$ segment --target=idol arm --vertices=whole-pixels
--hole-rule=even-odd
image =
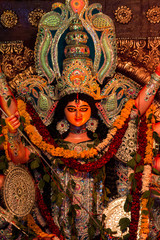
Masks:
[[[14,114],[17,110],[17,103],[15,98],[8,86],[7,82],[6,81],[4,73],[1,70],[1,66],[0,69],[0,87],[1,85],[0,90],[0,105],[2,109],[7,115],[8,116],[10,116]]]
[[[30,152],[28,148],[23,145],[18,129],[20,125],[19,116],[19,114],[17,110],[17,102],[9,87],[5,78],[5,76],[2,72],[0,67],[0,87],[1,85],[0,92],[0,104],[1,116],[6,119],[5,120],[6,123],[8,127],[8,151],[9,155],[13,162],[17,164],[20,163],[24,163],[28,161],[29,159]],[[0,150],[3,150],[3,144],[0,145]],[[2,137],[2,133],[0,136]]]
[[[7,113],[9,117],[5,120],[8,125],[9,131],[9,137],[10,143],[8,143],[8,147],[9,155],[12,160],[15,164],[24,163],[25,163],[29,160],[30,150],[22,144],[21,139],[18,135],[19,120],[19,116],[17,110],[17,104],[15,99],[9,88],[6,82],[6,86],[8,89],[5,93],[5,100],[4,98],[3,100],[4,96],[1,96],[1,105],[3,110]],[[151,79],[149,83],[141,90],[136,100],[136,106],[138,109],[140,113],[142,116],[151,104],[159,87],[160,77],[160,63],[155,72],[151,75]],[[8,106],[6,100],[8,96],[12,96],[11,103],[9,107]],[[11,145],[15,145],[15,148],[11,148]]]
[[[139,111],[140,116],[144,114],[151,104],[154,99],[156,93],[160,85],[160,64],[159,64],[155,71],[151,76],[151,78],[148,84],[143,87],[142,89],[139,93],[135,103],[136,106]]]
[[[15,164],[24,163],[28,162],[30,154],[30,150],[23,144],[21,140],[21,136],[19,131],[18,129],[20,125],[19,116],[18,112],[16,111],[17,112],[6,119],[6,123],[8,127],[8,150],[9,156]]]

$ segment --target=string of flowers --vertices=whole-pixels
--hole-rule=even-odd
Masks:
[[[122,111],[122,115],[115,121],[113,125],[115,127],[112,129],[116,129],[116,125],[118,129],[115,134],[114,139],[110,145],[110,147],[108,151],[105,149],[103,153],[106,152],[106,154],[104,155],[96,161],[91,163],[83,164],[82,164],[78,162],[73,158],[62,158],[62,160],[67,167],[73,168],[80,171],[84,171],[86,172],[93,171],[104,166],[117,151],[121,143],[123,137],[128,125],[129,116],[134,103],[134,100],[130,100],[125,106],[125,107]],[[22,105],[23,111],[19,111],[24,114],[22,115],[28,119],[25,121],[29,123],[30,116],[30,114],[33,121],[33,125],[32,127],[36,129],[37,133],[38,131],[42,142],[42,136],[46,143],[51,142],[50,146],[54,147],[55,145],[53,138],[50,135],[48,131],[39,118],[32,106],[28,105],[27,106],[27,113],[28,111],[27,115],[25,110],[23,102]],[[103,143],[103,147],[100,143],[97,147],[99,151],[107,145]],[[107,143],[108,135],[106,139],[105,138],[106,143]],[[37,138],[37,136],[33,138]],[[57,149],[61,149],[59,148],[57,147]],[[29,117],[28,115],[29,112]],[[113,134],[112,137],[113,139]]]
[[[151,180],[152,165],[153,159],[153,126],[155,123],[155,119],[154,115],[155,109],[156,109],[154,105],[150,105],[152,106],[147,110],[146,114],[147,132],[146,131],[147,137],[147,144],[145,152],[144,164],[144,169],[142,177],[142,194],[146,193],[144,192],[149,192],[149,188]],[[142,240],[144,239],[145,240],[147,237],[149,233],[149,212],[147,206],[148,200],[147,198],[143,198],[143,194],[142,196],[141,201],[141,213],[142,211],[141,218],[140,232],[141,238]]]
[[[48,234],[42,231],[40,227],[36,224],[31,214],[29,214],[28,213],[27,218],[28,227],[33,230],[36,234],[38,236],[42,238],[49,238],[56,237],[56,235],[54,234]]]
[[[136,158],[139,154],[141,157],[141,158],[135,166],[134,169],[134,185],[132,181],[131,189],[130,191],[132,196],[131,213],[131,221],[129,231],[130,235],[129,239],[132,240],[138,239],[137,238],[137,234],[139,229],[138,226],[139,222],[140,204],[141,193],[142,185],[142,173],[141,171],[137,171],[138,167],[143,166],[144,164],[145,151],[147,143],[146,138],[147,127],[145,118],[144,116],[141,120],[139,127],[138,136],[138,147],[136,155]]]
[[[100,143],[97,147],[98,148],[96,149],[91,148],[90,150],[86,151],[84,151],[78,154],[76,151],[72,151],[70,150],[57,147],[56,148],[51,144],[46,143],[48,142],[43,141],[42,137],[37,130],[30,122],[30,115],[27,113],[26,108],[26,104],[21,100],[19,100],[18,103],[18,108],[20,115],[24,117],[25,119],[25,124],[24,122],[25,130],[29,136],[31,141],[37,146],[43,150],[48,152],[49,153],[53,156],[58,156],[68,158],[72,157],[77,158],[88,158],[93,157],[98,154],[98,153],[97,149],[102,149],[103,148],[108,144],[108,139],[110,139],[107,135],[107,138],[103,141],[103,147]],[[123,110],[122,109],[122,113],[118,119],[114,122],[113,127],[117,128],[118,129],[122,128],[123,125],[125,121],[129,116],[129,115],[134,104],[134,100],[130,100],[132,101],[127,102]],[[105,146],[105,142],[107,142],[106,144]]]
[[[64,237],[62,236],[58,227],[54,222],[52,216],[51,216],[49,211],[48,210],[48,209],[43,200],[43,198],[37,186],[36,187],[36,196],[38,205],[42,215],[46,221],[50,231],[54,233],[55,234],[61,239],[59,240],[64,240]]]
[[[118,117],[114,122],[111,129],[108,134],[106,139],[103,140],[96,148],[99,152],[106,148],[107,150],[107,147],[112,140],[116,133],[118,129],[121,129],[123,127],[124,123],[129,117],[132,109],[135,103],[135,100],[131,99],[125,104],[124,110],[123,108],[121,112],[121,113]]]
[[[153,125],[155,124],[155,120],[154,113],[156,109],[155,105],[151,105],[149,109],[146,112],[146,117],[147,129],[148,127],[147,132],[147,144],[145,152],[144,164],[151,164],[152,166],[153,158]]]

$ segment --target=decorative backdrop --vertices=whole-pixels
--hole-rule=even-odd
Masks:
[[[117,70],[133,77],[140,85],[144,85],[148,81],[151,71],[152,73],[160,60],[160,0],[132,0],[128,1],[124,0],[89,0],[90,4],[98,2],[102,4],[102,11],[113,19],[116,30],[118,53],[118,63]],[[1,0],[0,1],[0,62],[10,84],[14,87],[14,82],[16,81],[15,76],[25,70],[34,72],[35,71],[33,67],[34,59],[33,54],[35,41],[37,33],[37,26],[40,19],[43,14],[51,9],[53,3],[57,2],[57,0],[7,0],[9,1]],[[65,0],[59,0],[59,2],[65,2]],[[160,94],[157,94],[158,99]]]

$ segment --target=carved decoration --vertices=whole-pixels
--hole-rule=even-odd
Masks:
[[[138,40],[126,39],[117,39],[117,46],[118,58],[117,71],[133,79],[141,86],[145,85],[150,79],[150,74],[154,71],[160,60],[160,36],[159,38],[137,39]],[[36,74],[35,68],[34,67],[33,50],[24,47],[23,42],[17,42],[0,43],[0,53],[2,53],[1,60],[2,69],[7,77],[7,80],[12,88],[13,90],[17,82],[21,82],[25,76],[29,75]],[[160,103],[160,92],[158,92],[156,98]],[[157,114],[160,121],[160,114],[158,110]]]
[[[17,48],[14,45],[12,46],[10,42],[8,48],[6,43],[6,47],[7,51],[2,55],[2,59],[1,63],[2,67],[2,70],[6,76],[8,81],[9,81],[15,77],[18,74],[23,71],[28,67],[32,65],[34,65],[33,51],[26,47],[23,47],[23,49],[20,48],[21,50],[17,52]],[[9,49],[13,51],[9,52]],[[11,45],[12,47],[10,47]]]
[[[145,68],[149,73],[153,72],[158,64],[160,60],[160,38],[150,38],[146,39],[139,39],[135,40],[129,39],[117,39],[118,54],[119,60],[119,64],[121,64],[126,61],[128,66],[131,63],[136,65],[136,66]]]
[[[34,10],[29,13],[28,20],[32,25],[33,26],[37,27],[41,18],[45,13],[42,9],[36,9]]]
[[[131,20],[132,16],[132,11],[126,6],[120,6],[115,12],[115,17],[118,22],[124,24],[126,24]]]
[[[18,54],[20,54],[22,51],[24,47],[23,42],[24,41],[14,41],[10,42],[0,42],[0,53],[5,54],[10,54],[14,52]]]
[[[160,7],[156,6],[154,6],[149,9],[148,10],[146,13],[146,16],[148,20],[150,23],[155,23],[153,24],[158,23],[160,22]]]
[[[16,13],[11,10],[6,10],[6,12],[5,10],[1,16],[1,22],[4,27],[8,28],[12,28],[17,24],[18,18],[16,14]]]

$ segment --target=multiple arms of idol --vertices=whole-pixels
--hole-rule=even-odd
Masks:
[[[14,163],[18,164],[19,163],[24,163],[28,161],[29,160],[30,150],[23,145],[18,135],[18,130],[17,130],[20,125],[19,119],[19,115],[17,111],[17,106],[16,101],[8,86],[6,82],[3,74],[0,75],[1,76],[0,80],[3,84],[4,87],[0,91],[0,101],[1,107],[8,117],[6,120],[6,125],[7,123],[9,130],[9,132],[8,137],[9,135],[8,149],[10,157]],[[142,115],[143,115],[147,109],[148,109],[152,102],[159,87],[160,83],[160,64],[159,64],[154,74],[152,74],[150,82],[145,86],[142,89],[139,93],[137,98],[136,101],[136,106],[141,116]],[[8,106],[7,102],[9,98],[11,98],[11,102],[9,106]],[[160,132],[159,127],[155,128]],[[12,144],[12,148],[10,147]]]

